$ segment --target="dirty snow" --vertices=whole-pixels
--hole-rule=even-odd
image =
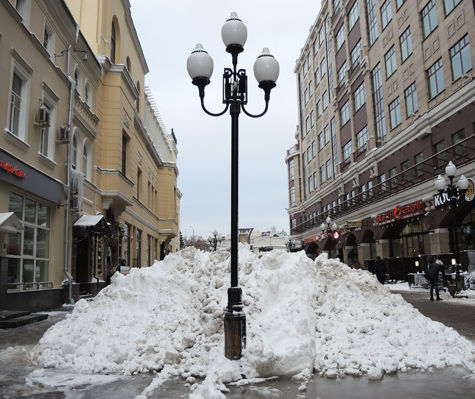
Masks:
[[[243,301],[247,320],[248,344],[241,361],[230,361],[224,357],[223,318],[230,276],[229,255],[223,252],[207,253],[190,248],[170,255],[148,268],[134,269],[126,277],[116,272],[111,284],[90,301],[80,300],[70,315],[47,331],[36,348],[35,359],[42,367],[71,368],[80,372],[108,374],[128,374],[163,371],[138,398],[146,398],[169,377],[180,376],[191,385],[190,399],[223,399],[227,383],[242,381],[243,375],[248,379],[295,375],[305,381],[312,371],[328,377],[367,375],[371,379],[380,379],[387,373],[461,365],[473,372],[475,368],[475,346],[452,329],[423,316],[399,295],[392,294],[388,288],[379,284],[373,275],[363,270],[355,270],[340,262],[322,255],[312,262],[304,253],[270,252],[260,258],[251,252],[247,246],[239,245],[239,284],[243,290]]]

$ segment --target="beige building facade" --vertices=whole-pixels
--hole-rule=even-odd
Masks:
[[[286,161],[288,166],[291,239],[294,249],[304,248],[310,256],[333,248],[346,262],[362,265],[378,255],[386,259],[407,259],[412,266],[412,259],[430,254],[444,254],[452,252],[456,233],[462,251],[473,249],[473,201],[460,201],[455,220],[446,205],[441,207],[433,183],[438,174],[443,174],[447,162],[451,160],[458,166],[456,181],[462,173],[468,178],[475,178],[474,152],[474,109],[475,83],[473,77],[475,30],[474,6],[471,0],[322,0],[322,6],[296,64],[299,116],[300,122],[294,147],[287,152]],[[341,239],[329,240],[323,235],[320,225],[328,216],[337,223]],[[389,219],[382,216],[392,213],[398,217]],[[400,209],[411,209],[401,216]]]
[[[22,224],[22,231],[2,234],[3,262],[6,266],[9,293],[60,289],[66,280],[72,290],[94,293],[107,282],[120,262],[132,267],[148,266],[168,253],[179,249],[179,205],[181,194],[177,186],[177,150],[175,134],[168,134],[152,106],[144,88],[144,78],[148,68],[131,16],[129,1],[95,1],[93,8],[90,1],[2,0],[0,16],[0,85],[4,94],[0,102],[2,133],[0,137],[0,213],[14,212]]]

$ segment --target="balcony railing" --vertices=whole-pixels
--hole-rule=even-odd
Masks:
[[[389,178],[384,182],[374,185],[372,189],[356,194],[355,197],[345,200],[340,204],[328,211],[321,212],[318,216],[307,221],[297,224],[295,228],[291,228],[291,235],[299,234],[315,228],[319,227],[329,214],[335,218],[340,218],[345,215],[350,214],[359,209],[364,208],[372,204],[379,202],[383,199],[422,184],[430,180],[434,180],[438,174],[444,174],[447,163],[451,160],[459,167],[463,166],[475,160],[475,134],[474,134],[420,162],[411,166],[407,169]]]

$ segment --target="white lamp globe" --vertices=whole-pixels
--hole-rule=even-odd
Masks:
[[[440,175],[439,175],[435,181],[435,183],[434,183],[437,190],[441,192],[445,190],[446,186],[446,182],[444,178]]]
[[[325,231],[326,227],[325,223],[322,223],[321,226],[320,225],[322,231]]]
[[[226,47],[233,45],[238,45],[244,47],[247,40],[247,30],[246,26],[238,16],[236,12],[231,12],[230,18],[226,21],[221,30],[222,39]]]
[[[189,56],[187,60],[187,69],[189,74],[192,79],[199,78],[205,78],[209,80],[213,72],[213,68],[214,64],[212,59],[208,52],[204,50],[202,44],[197,44],[195,49]]]
[[[268,48],[264,48],[261,55],[257,59],[254,64],[254,73],[256,80],[260,83],[266,81],[275,83],[277,81],[279,74],[279,64],[272,54],[271,56]]]
[[[455,176],[457,168],[456,167],[453,163],[452,161],[449,161],[448,165],[446,166],[445,171],[446,175],[450,178],[452,178]]]
[[[467,190],[469,186],[469,182],[467,178],[463,175],[462,175],[458,181],[457,185],[460,190]]]
[[[326,221],[327,224],[329,225],[331,223],[331,219],[330,216],[327,216]]]

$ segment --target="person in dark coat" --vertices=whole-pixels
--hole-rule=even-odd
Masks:
[[[436,297],[437,301],[440,301],[441,299],[439,295],[438,278],[439,272],[443,274],[443,262],[438,259],[437,260],[433,257],[430,262],[428,268],[428,277],[430,284],[430,301],[434,301],[433,295],[433,291],[435,287]]]
[[[381,256],[377,256],[376,259],[374,266],[374,271],[378,280],[381,284],[384,284],[385,280],[386,271],[386,267],[384,261],[379,257]]]

